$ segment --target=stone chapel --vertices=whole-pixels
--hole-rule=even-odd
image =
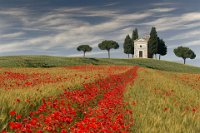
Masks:
[[[148,58],[148,44],[149,36],[144,36],[146,37],[140,38],[134,41],[134,58]]]

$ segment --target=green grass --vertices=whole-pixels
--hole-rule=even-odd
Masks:
[[[183,65],[183,64],[166,61],[160,61],[153,59],[113,59],[93,58],[87,58],[69,57],[65,57],[47,56],[43,56],[37,55],[39,56],[33,55],[35,56],[6,56],[0,57],[0,67],[52,67],[67,66],[82,65],[86,64],[101,65],[136,65],[149,68],[161,70],[177,72],[179,72],[200,73],[200,68],[188,65]]]

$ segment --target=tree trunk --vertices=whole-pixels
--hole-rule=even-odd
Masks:
[[[132,54],[132,59],[134,56],[134,54]]]
[[[161,59],[161,55],[159,55],[159,61]]]
[[[129,59],[129,55],[128,53],[128,57]]]
[[[83,56],[85,59],[85,50],[84,52],[84,56]]]
[[[184,65],[186,63],[186,59],[184,57]]]
[[[157,54],[153,54],[155,55],[155,59],[157,59]]]
[[[150,54],[149,52],[148,57],[149,58],[153,58],[153,54]]]
[[[110,58],[110,50],[108,50],[108,58]]]

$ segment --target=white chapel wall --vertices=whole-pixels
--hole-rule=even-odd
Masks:
[[[141,40],[140,38],[138,41],[137,39],[134,43],[134,58],[139,58],[139,51],[142,51],[143,53],[143,57],[140,58],[148,58],[148,46],[147,48],[148,44],[147,46],[147,41],[143,39]]]

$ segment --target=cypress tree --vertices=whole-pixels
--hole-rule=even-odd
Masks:
[[[137,38],[138,40],[138,36],[139,37],[137,28],[135,28],[132,33],[132,58],[134,54],[134,42]]]
[[[123,44],[124,49],[124,53],[127,54],[128,54],[128,58],[129,58],[129,54],[133,54],[134,51],[133,50],[132,40],[129,35],[127,35],[124,41],[124,46]]]
[[[158,42],[157,32],[155,27],[152,27],[150,34],[150,37],[148,43],[148,56],[149,58],[153,58],[154,53],[156,55],[157,52]]]
[[[132,35],[132,39],[133,41],[137,39],[138,39],[139,35],[138,37],[138,32],[137,27],[135,30],[134,28]]]
[[[160,39],[158,36],[158,45],[157,54],[159,54],[159,61],[162,55],[163,56],[167,54],[167,46],[166,46],[164,41],[162,40],[164,39]]]

